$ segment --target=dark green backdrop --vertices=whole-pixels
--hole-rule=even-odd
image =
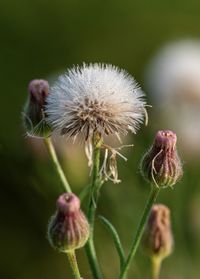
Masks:
[[[193,0],[169,0],[165,1],[155,0],[90,0],[56,0],[0,0],[0,113],[0,181],[1,187],[0,204],[1,208],[0,229],[0,279],[20,279],[51,278],[61,279],[72,278],[65,255],[57,254],[48,244],[46,237],[46,224],[55,207],[55,200],[60,192],[59,183],[46,155],[39,146],[39,154],[35,154],[25,138],[21,122],[21,110],[26,98],[28,81],[34,78],[48,78],[74,64],[85,62],[102,62],[111,63],[128,70],[144,88],[143,74],[148,61],[160,46],[171,40],[187,37],[200,38],[200,2]],[[161,279],[198,279],[200,272],[200,223],[200,194],[199,163],[187,162],[182,149],[181,154],[184,161],[184,179],[172,190],[164,190],[158,200],[167,204],[172,211],[173,227],[175,238],[175,250],[172,256],[164,262]],[[119,172],[123,182],[118,185],[106,184],[100,199],[99,212],[109,218],[118,229],[125,247],[127,249],[150,187],[143,182],[138,171],[139,161],[157,129],[164,128],[158,121],[159,116],[151,108],[148,128],[143,127],[138,135],[134,137],[134,148],[125,151],[129,163],[120,162]],[[96,242],[99,255],[106,279],[117,279],[118,260],[111,239],[104,227],[97,221]],[[87,170],[83,152],[72,151],[72,157],[68,150],[67,157],[60,155],[70,181],[77,193],[87,182]],[[141,248],[137,254],[136,263],[131,270],[130,278],[141,279],[149,278],[148,273],[149,263]],[[80,251],[78,255],[82,273],[85,279],[91,278],[84,252]],[[147,93],[148,102],[151,103],[151,96]]]

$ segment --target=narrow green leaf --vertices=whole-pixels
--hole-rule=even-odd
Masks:
[[[91,189],[91,184],[89,184],[85,186],[80,193],[79,196],[80,201],[83,202],[83,201],[86,197]]]
[[[116,249],[119,256],[120,264],[121,269],[125,261],[124,251],[118,234],[115,228],[105,217],[101,216],[99,216],[99,217],[102,222],[110,232],[112,236],[115,246]]]

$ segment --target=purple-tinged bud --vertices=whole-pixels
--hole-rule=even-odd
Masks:
[[[40,105],[40,107],[44,109],[45,102],[47,95],[48,97],[49,91],[49,85],[47,81],[45,80],[33,80],[29,83],[28,90],[30,93],[31,102],[35,103],[36,104]]]
[[[32,80],[29,84],[28,88],[29,94],[28,100],[25,106],[23,115],[24,119],[24,124],[27,131],[27,134],[31,136],[39,136],[44,137],[49,135],[51,131],[50,126],[46,123],[44,109],[45,111],[46,99],[49,93],[49,85],[47,81],[45,80]]]
[[[89,225],[87,220],[84,214],[80,208],[80,201],[77,196],[72,193],[64,193],[58,198],[57,203],[57,211],[55,215],[51,219],[48,228],[48,238],[50,243],[53,247],[61,252],[67,252],[83,247],[87,241],[89,236]]]
[[[166,257],[170,255],[173,249],[173,238],[171,228],[170,212],[169,208],[164,205],[160,204],[155,204],[152,208],[144,233],[143,240],[143,245],[146,252],[150,257],[156,257],[162,260]]]
[[[141,163],[141,172],[145,179],[151,183],[159,187],[165,187],[172,186],[183,176],[182,165],[180,159],[177,153],[176,146],[177,138],[175,133],[171,131],[165,130],[167,131],[159,131],[156,135],[153,145],[150,149],[144,156]]]

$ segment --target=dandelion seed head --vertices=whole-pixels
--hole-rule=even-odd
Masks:
[[[88,65],[84,64],[80,67],[75,67],[60,76],[51,89],[47,101],[46,110],[47,120],[58,134],[65,135],[69,138],[76,138],[79,134],[86,140],[92,136],[96,132],[103,136],[112,134],[121,135],[126,135],[129,131],[135,134],[145,117],[145,106],[144,95],[134,78],[129,75],[123,70],[111,65],[99,64],[92,64]]]

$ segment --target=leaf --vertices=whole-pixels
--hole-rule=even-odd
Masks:
[[[89,184],[85,186],[80,193],[79,196],[80,201],[83,202],[83,201],[86,197],[90,191],[91,189],[91,184]]]
[[[99,217],[102,222],[110,232],[114,241],[115,247],[119,256],[120,264],[121,269],[122,267],[125,262],[124,250],[123,249],[119,236],[115,228],[105,217],[101,216],[99,216]]]

